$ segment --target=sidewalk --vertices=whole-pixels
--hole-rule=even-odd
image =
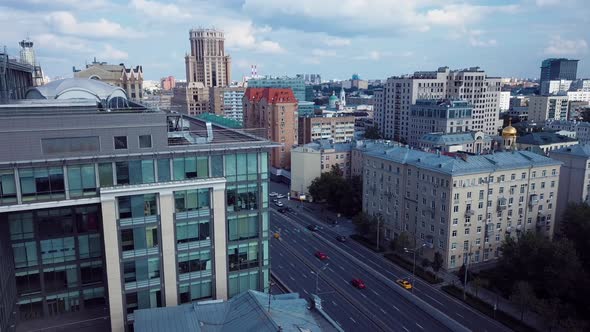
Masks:
[[[507,299],[500,296],[483,287],[479,287],[477,294],[477,297],[475,294],[475,289],[472,282],[468,282],[467,293],[468,293],[479,298],[492,306],[496,304],[497,310],[501,310],[520,321],[521,313],[519,308]],[[548,331],[548,328],[541,317],[537,313],[527,310],[524,315],[524,322],[528,325],[539,331]],[[440,270],[438,275],[445,280],[441,285],[435,286],[440,288],[444,285],[454,285],[460,288],[464,287],[456,274]],[[554,327],[551,331],[559,331],[559,329]]]

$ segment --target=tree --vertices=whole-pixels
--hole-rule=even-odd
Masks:
[[[430,262],[427,258],[423,258],[421,262],[421,266],[425,269],[429,267],[431,264]]]
[[[480,287],[484,287],[488,285],[489,283],[490,282],[486,279],[485,279],[478,276],[473,280],[473,283],[476,297],[478,296],[478,292],[480,288]]]
[[[561,235],[571,240],[578,255],[586,271],[590,271],[590,241],[587,240],[590,239],[590,206],[585,203],[580,204],[571,204],[567,207],[560,223],[561,226],[559,230]]]
[[[437,251],[438,252],[435,252],[432,264],[433,271],[435,272],[435,277],[438,278],[438,273],[442,267],[444,263],[444,260],[441,253]]]
[[[543,299],[538,301],[535,305],[535,310],[544,321],[549,328],[549,331],[551,332],[552,328],[556,326],[560,319],[561,304],[558,298],[554,298],[550,299]]]
[[[355,225],[356,231],[358,234],[364,237],[365,236],[369,233],[371,225],[371,217],[365,213],[364,212],[360,212],[360,213],[353,217],[351,222]]]
[[[395,236],[393,240],[391,241],[395,243],[392,248],[394,251],[403,252],[404,248],[408,247],[410,242],[408,233],[404,231],[399,234],[399,235]]]
[[[366,129],[364,137],[367,139],[380,139],[381,137],[381,135],[377,124],[375,124],[375,125]]]
[[[530,284],[526,281],[520,280],[514,286],[512,294],[509,299],[518,306],[521,312],[521,316],[520,320],[523,321],[524,319],[524,314],[528,306],[536,302],[536,297]]]

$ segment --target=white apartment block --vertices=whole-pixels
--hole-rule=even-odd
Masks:
[[[573,81],[571,80],[549,80],[541,82],[540,91],[542,95],[549,95],[553,94],[564,93],[568,91],[572,85]]]
[[[473,112],[474,130],[481,131],[490,135],[496,135],[501,126],[499,119],[501,83],[501,79],[487,77],[485,72],[476,67],[467,69],[450,71],[447,67],[441,67],[437,71],[425,72],[416,72],[412,75],[388,78],[382,91],[375,94],[375,118],[385,138],[392,138],[399,141],[407,139],[411,122],[410,107],[419,99],[464,99],[473,105]]]
[[[563,163],[561,168],[560,177],[561,186],[557,198],[557,221],[561,220],[563,214],[566,208],[569,203],[579,203],[586,202],[590,205],[590,145],[577,145],[550,152],[550,157]]]
[[[529,102],[528,121],[535,122],[544,122],[548,120],[567,120],[568,106],[568,96],[556,96],[530,96]]]
[[[500,93],[500,97],[499,106],[501,111],[507,111],[510,107],[510,103],[511,95],[510,91],[501,91]]]
[[[560,162],[526,151],[503,152],[488,155],[452,157],[415,150],[403,146],[383,151],[367,152],[364,159],[363,180],[363,211],[371,215],[379,215],[384,219],[385,239],[392,239],[403,231],[416,240],[416,244],[427,243],[421,255],[432,260],[434,252],[440,252],[444,258],[444,268],[449,270],[458,269],[467,258],[471,256],[471,265],[496,259],[500,254],[499,249],[505,237],[528,231],[540,232],[551,239],[553,233],[560,168]]]

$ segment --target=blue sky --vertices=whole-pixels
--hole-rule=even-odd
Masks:
[[[18,41],[28,35],[34,41],[38,59],[48,76],[72,76],[72,66],[82,67],[96,56],[98,60],[130,66],[143,65],[146,80],[171,75],[185,79],[184,56],[189,49],[188,32],[191,27],[215,27],[226,32],[226,52],[232,56],[232,76],[235,81],[250,73],[250,65],[257,64],[259,75],[294,75],[298,73],[320,73],[323,79],[346,78],[357,72],[363,78],[384,78],[420,70],[432,70],[445,65],[455,69],[479,65],[491,76],[516,77],[538,77],[541,60],[548,57],[566,57],[580,59],[578,77],[590,77],[590,0],[489,0],[485,1],[423,0],[228,0],[129,0],[1,0],[0,5],[0,45],[5,44],[12,55],[18,56]]]

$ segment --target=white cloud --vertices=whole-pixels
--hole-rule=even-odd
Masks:
[[[547,6],[551,6],[558,5],[563,1],[561,0],[535,0],[535,4],[540,7]]]
[[[559,36],[552,38],[549,42],[548,46],[544,50],[544,54],[548,55],[561,56],[582,54],[587,52],[588,48],[588,44],[585,39],[581,39],[569,40],[563,39]]]
[[[63,36],[59,36],[49,33],[42,33],[44,34],[34,35],[31,38],[37,45],[39,49],[47,49],[65,51],[80,53],[92,53],[93,51],[88,44],[84,41],[74,37]]]
[[[128,58],[128,53],[124,51],[113,48],[110,44],[105,44],[104,48],[101,52],[101,58],[103,58],[111,60],[124,60]]]
[[[373,50],[369,52],[369,53],[353,57],[354,59],[359,60],[371,60],[376,61],[381,59],[385,57],[389,57],[393,56],[393,52],[386,52],[374,50]]]
[[[319,65],[321,62],[319,58],[317,57],[304,57],[302,61],[304,64],[313,65]]]
[[[348,46],[351,44],[351,40],[349,39],[331,36],[329,37],[325,37],[323,41],[326,46],[333,47],[337,47]]]
[[[248,50],[260,53],[277,54],[286,52],[284,48],[277,42],[268,40],[260,39],[258,35],[271,32],[271,28],[269,26],[257,27],[250,21],[238,21],[233,20],[229,21],[221,22],[224,27],[226,47],[238,50]]]
[[[244,11],[252,16],[270,20],[280,18],[279,24],[298,23],[297,18],[310,20],[310,26],[317,22],[328,22],[338,30],[349,30],[360,25],[368,29],[383,31],[387,28],[401,28],[419,31],[429,31],[432,26],[462,27],[466,25],[476,23],[494,14],[511,14],[518,11],[519,5],[504,5],[496,6],[474,5],[433,0],[417,0],[413,1],[403,0],[304,0],[293,1],[259,0],[245,0],[242,7]]]
[[[113,5],[107,0],[54,0],[50,1],[44,0],[20,0],[21,3],[26,3],[34,5],[45,5],[53,7],[61,7],[71,9],[82,9],[86,10],[93,9],[105,9]]]
[[[496,46],[498,42],[494,39],[484,39],[483,36],[485,32],[481,30],[473,30],[465,32],[467,33],[470,45],[474,46],[475,47],[489,47]]]
[[[337,56],[337,53],[335,51],[322,49],[313,49],[311,52],[312,55],[316,57],[333,57]]]
[[[72,13],[64,11],[50,12],[45,19],[48,25],[55,31],[63,34],[83,37],[104,38],[123,38],[121,39],[144,37],[143,33],[122,27],[120,24],[102,18],[97,21],[89,22],[79,22]]]
[[[168,3],[168,4],[155,1],[143,0],[131,0],[129,6],[134,9],[151,18],[164,19],[182,20],[186,19],[191,18],[191,14],[186,11],[181,9],[174,4]]]

